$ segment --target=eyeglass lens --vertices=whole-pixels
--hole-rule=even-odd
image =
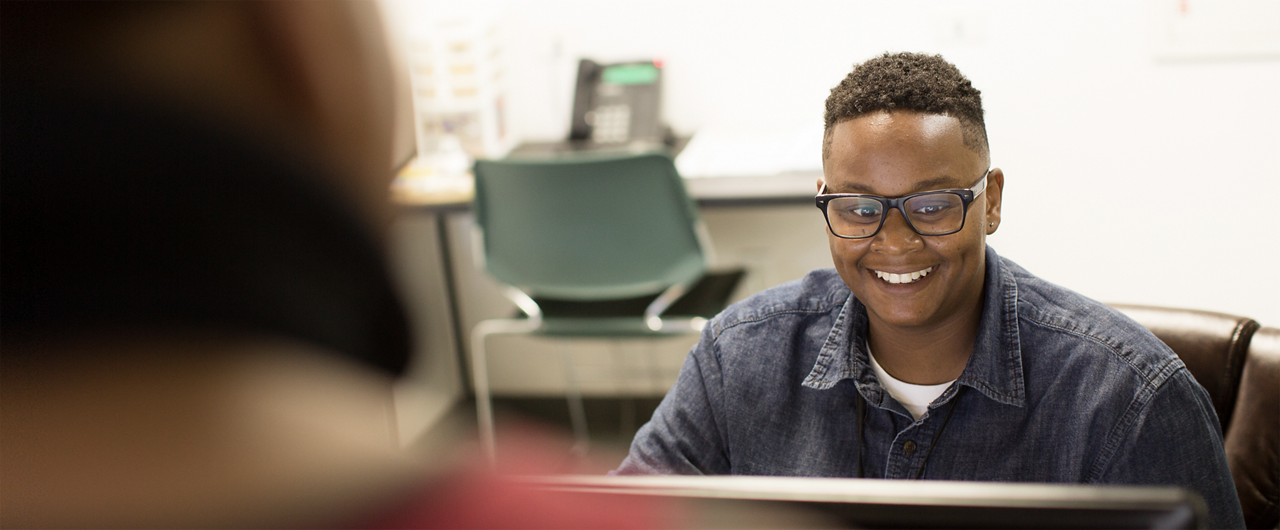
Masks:
[[[948,192],[921,194],[913,197],[903,203],[901,209],[915,231],[923,235],[940,235],[957,232],[963,225],[965,210],[961,195]],[[830,200],[827,209],[830,227],[836,235],[855,238],[868,237],[874,235],[881,225],[885,207],[883,203],[876,199],[861,197],[843,197]]]

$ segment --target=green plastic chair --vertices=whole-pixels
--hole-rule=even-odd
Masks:
[[[480,236],[484,269],[508,287],[507,294],[525,314],[526,318],[483,320],[472,332],[473,375],[481,442],[493,459],[494,430],[484,342],[490,335],[515,333],[573,337],[657,337],[680,333],[699,333],[706,320],[700,317],[672,318],[662,314],[707,271],[707,235],[671,158],[658,154],[619,157],[592,156],[549,160],[478,160],[474,167],[476,190],[473,210]],[[570,414],[580,445],[586,443],[586,427],[580,394],[570,381]]]

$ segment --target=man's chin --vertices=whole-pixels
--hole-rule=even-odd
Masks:
[[[909,303],[905,300],[885,300],[872,297],[868,299],[862,299],[864,306],[866,306],[869,318],[891,326],[910,329],[927,327],[933,320],[937,308],[927,304]]]
[[[919,315],[903,315],[891,314],[886,317],[882,317],[878,318],[882,323],[896,328],[911,329],[919,329],[927,327],[931,320],[925,316]]]

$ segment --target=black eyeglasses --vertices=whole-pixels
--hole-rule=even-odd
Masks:
[[[964,226],[968,206],[985,190],[990,168],[972,188],[928,191],[895,198],[856,194],[831,194],[821,193],[815,197],[816,206],[823,212],[832,234],[844,239],[859,239],[872,237],[878,233],[882,227],[888,210],[896,208],[902,213],[909,226],[920,235],[933,236],[949,235],[960,231]],[[827,190],[825,182],[821,192]]]

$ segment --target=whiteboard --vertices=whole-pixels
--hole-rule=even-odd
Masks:
[[[1151,31],[1153,54],[1157,60],[1213,60],[1280,59],[1280,0],[1151,0]]]

